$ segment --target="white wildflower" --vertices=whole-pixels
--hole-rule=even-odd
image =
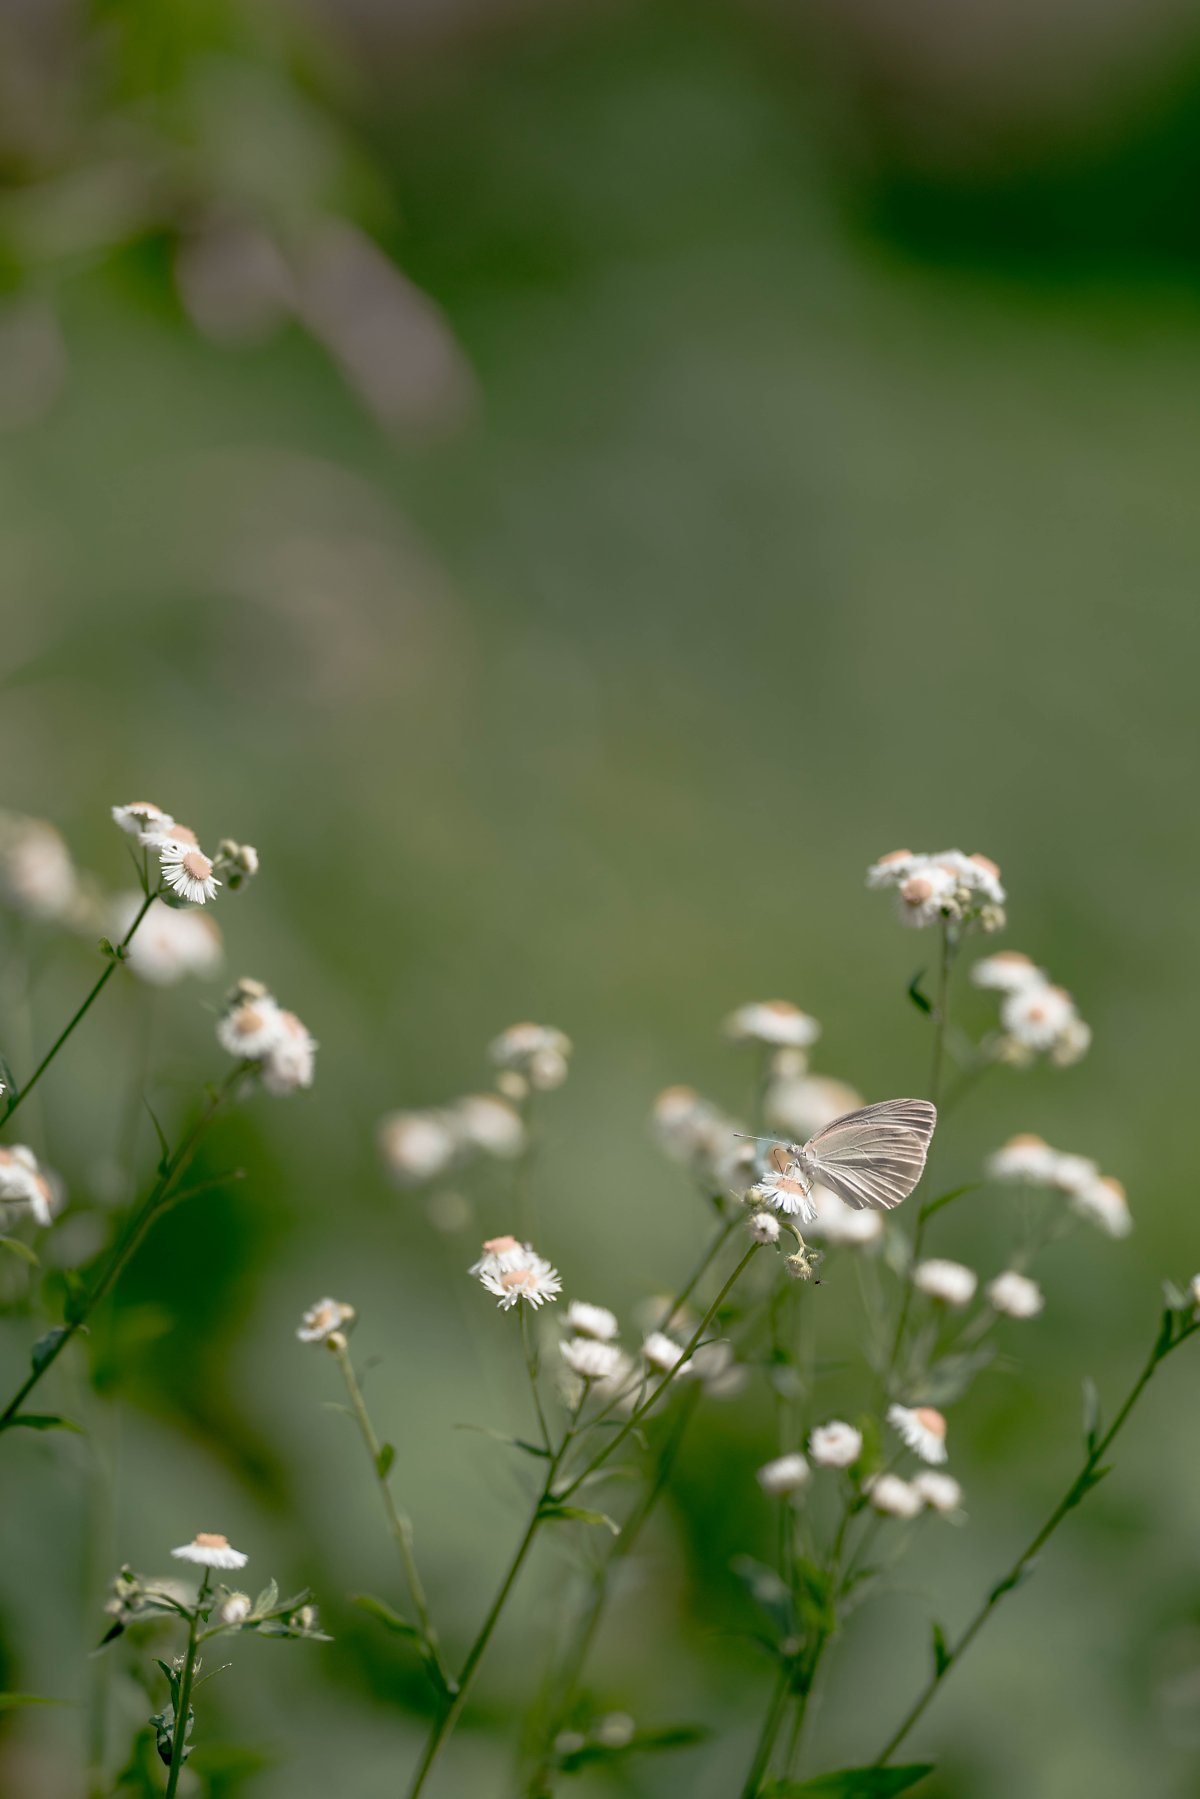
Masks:
[[[154,899],[125,951],[126,963],[136,977],[154,986],[170,986],[189,976],[208,977],[218,971],[223,957],[221,934],[214,920],[199,911],[172,908]],[[124,895],[113,905],[113,941],[122,940],[143,905],[140,895]]]
[[[759,1205],[766,1204],[789,1216],[798,1216],[804,1224],[814,1224],[817,1218],[817,1208],[811,1197],[811,1184],[804,1175],[797,1160],[798,1147],[777,1145],[771,1152],[768,1167],[747,1193],[747,1200]]]
[[[934,1258],[918,1263],[913,1271],[912,1280],[917,1289],[931,1299],[955,1308],[962,1308],[969,1304],[976,1290],[978,1277],[970,1268],[950,1260]]]
[[[521,1245],[508,1238],[498,1238],[484,1245],[485,1255],[471,1270],[486,1289],[498,1298],[500,1309],[508,1311],[523,1299],[536,1310],[545,1302],[555,1300],[563,1285],[557,1271],[528,1244]]]
[[[326,1297],[320,1300],[304,1313],[301,1325],[295,1333],[300,1340],[307,1343],[324,1343],[336,1334],[343,1332],[346,1326],[354,1321],[356,1314],[352,1305]]]
[[[453,1124],[468,1145],[500,1160],[511,1160],[520,1156],[527,1146],[528,1136],[524,1122],[516,1108],[499,1094],[472,1094],[455,1103],[452,1113]]]
[[[398,1110],[385,1116],[377,1129],[379,1149],[389,1172],[398,1184],[405,1187],[422,1186],[440,1177],[454,1161],[459,1145],[452,1121],[434,1111]]]
[[[1000,1008],[1000,1019],[1003,1029],[1021,1046],[1039,1052],[1049,1051],[1077,1017],[1073,1000],[1065,990],[1043,982],[1025,985],[1005,995]]]
[[[819,1185],[813,1187],[812,1199],[817,1211],[817,1218],[808,1222],[814,1236],[825,1241],[831,1247],[865,1247],[880,1242],[885,1234],[884,1216],[879,1212],[867,1209],[857,1210],[847,1205],[836,1195]]]
[[[866,881],[867,887],[875,889],[898,886],[926,859],[905,848],[884,854],[867,871]]]
[[[171,1552],[174,1557],[212,1568],[224,1570],[235,1570],[245,1566],[248,1559],[247,1555],[233,1548],[224,1535],[199,1532],[192,1542],[176,1548]]]
[[[1054,1183],[1061,1158],[1041,1137],[1031,1133],[1023,1133],[1014,1136],[988,1158],[985,1166],[988,1176],[997,1181],[1048,1185]]]
[[[811,1473],[808,1463],[803,1455],[797,1452],[779,1457],[759,1468],[756,1476],[758,1483],[764,1492],[772,1496],[788,1496],[797,1494],[805,1488],[810,1481]]]
[[[626,1359],[620,1349],[615,1344],[586,1337],[574,1337],[560,1343],[560,1351],[569,1368],[585,1381],[615,1381],[623,1371]]]
[[[882,1514],[902,1519],[910,1519],[918,1515],[923,1505],[922,1497],[913,1484],[894,1473],[884,1472],[871,1477],[864,1485],[870,1505]]]
[[[279,1034],[263,1060],[260,1071],[264,1088],[274,1096],[281,1097],[311,1086],[314,1078],[317,1043],[295,1013],[282,1009],[278,1014]]]
[[[790,1002],[783,1000],[746,1003],[725,1020],[724,1030],[727,1037],[736,1042],[752,1041],[771,1047],[807,1048],[817,1040],[820,1034],[820,1023]]]
[[[133,802],[125,805],[113,805],[111,811],[113,820],[123,832],[142,840],[145,834],[157,831],[165,836],[174,828],[175,820],[152,802]]]
[[[72,859],[61,835],[49,822],[5,812],[0,813],[0,906],[42,922],[69,921],[79,898],[79,881]]]
[[[961,1515],[963,1491],[958,1481],[948,1473],[932,1470],[922,1470],[913,1478],[911,1485],[924,1506],[940,1514],[953,1517]]]
[[[859,1459],[863,1446],[862,1433],[847,1422],[835,1420],[813,1430],[809,1438],[808,1451],[811,1461],[818,1466],[842,1469],[850,1466]]]
[[[227,1627],[236,1627],[242,1624],[250,1615],[253,1606],[250,1597],[246,1594],[232,1591],[221,1603],[217,1609],[217,1616],[219,1623]]]
[[[985,1293],[989,1303],[996,1312],[1015,1319],[1029,1319],[1037,1316],[1044,1308],[1045,1300],[1041,1289],[1036,1282],[1015,1270],[1008,1270],[993,1279],[986,1287]]]
[[[954,899],[958,884],[952,873],[929,862],[922,862],[897,889],[897,913],[902,923],[913,928],[924,928],[946,918],[959,916]]]
[[[751,1214],[747,1221],[747,1228],[753,1241],[762,1246],[774,1245],[779,1241],[781,1228],[777,1219],[771,1213],[758,1211]]]
[[[934,1408],[925,1406],[910,1409],[897,1403],[888,1408],[887,1420],[906,1445],[923,1460],[930,1463],[941,1463],[947,1459],[946,1438],[947,1425],[944,1416]]]
[[[685,1350],[663,1331],[656,1330],[649,1333],[645,1338],[642,1345],[642,1355],[650,1365],[665,1373],[674,1372],[684,1364]]]
[[[27,1209],[36,1224],[43,1228],[48,1227],[63,1203],[63,1193],[60,1181],[40,1165],[33,1151],[25,1145],[0,1146],[0,1201],[19,1209]]]
[[[565,1321],[567,1328],[579,1335],[602,1341],[610,1341],[616,1338],[619,1328],[618,1321],[614,1314],[605,1307],[578,1300],[572,1300],[567,1307]]]
[[[494,1040],[489,1049],[490,1060],[504,1071],[521,1076],[535,1091],[548,1091],[558,1087],[566,1080],[572,1043],[564,1033],[552,1027],[523,1022],[510,1027]]]
[[[280,1008],[265,986],[253,980],[241,980],[227,998],[216,1028],[218,1042],[227,1053],[239,1060],[259,1061],[267,1055],[281,1039]]]
[[[181,839],[177,830],[174,836],[151,840],[158,854],[162,881],[169,890],[185,901],[199,905],[215,899],[218,888],[223,884],[215,877],[213,862],[198,846]]]
[[[1028,956],[1019,951],[1002,950],[981,959],[972,966],[969,977],[975,986],[1007,994],[1019,992],[1027,987],[1045,985],[1046,977]]]
[[[1070,1192],[1069,1203],[1073,1211],[1114,1238],[1123,1238],[1131,1232],[1133,1224],[1123,1185],[1113,1177],[1098,1176],[1091,1181],[1075,1188]]]

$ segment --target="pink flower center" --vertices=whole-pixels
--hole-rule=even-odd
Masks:
[[[537,1286],[536,1276],[531,1269],[515,1269],[504,1273],[501,1277],[501,1285],[507,1290],[534,1291]]]
[[[198,1533],[194,1540],[195,1547],[222,1549],[228,1547],[228,1539],[224,1535],[208,1533]]]
[[[944,1438],[946,1433],[946,1421],[943,1415],[933,1408],[923,1407],[915,1409],[913,1414],[918,1423],[928,1432],[940,1439]]]
[[[912,877],[901,889],[901,895],[905,902],[911,905],[919,905],[925,903],[932,897],[933,891],[932,884],[926,877]]]
[[[198,882],[206,882],[212,875],[212,863],[198,848],[184,853],[180,864],[185,873]]]
[[[503,1235],[484,1242],[482,1247],[485,1253],[498,1255],[510,1252],[518,1247],[517,1240],[512,1235]]]

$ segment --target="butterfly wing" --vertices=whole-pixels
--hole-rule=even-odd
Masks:
[[[843,1115],[821,1130],[805,1145],[802,1153],[816,1180],[854,1209],[893,1209],[911,1193],[921,1178],[937,1117],[935,1105],[922,1099],[897,1099],[872,1105]]]

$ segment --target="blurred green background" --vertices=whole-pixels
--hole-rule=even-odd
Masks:
[[[226,1530],[259,1576],[316,1588],[334,1645],[235,1644],[236,1673],[207,1686],[197,1740],[261,1747],[266,1765],[213,1778],[217,1796],[394,1795],[420,1741],[423,1689],[410,1661],[347,1601],[361,1589],[399,1598],[387,1542],[328,1361],[294,1341],[299,1311],[325,1291],[355,1302],[371,1404],[391,1441],[443,1633],[461,1653],[520,1526],[523,1471],[465,1424],[525,1423],[516,1333],[462,1274],[479,1236],[507,1225],[501,1176],[468,1188],[478,1223],[449,1239],[377,1167],[377,1118],[486,1085],[485,1043],[522,1016],[562,1026],[577,1044],[570,1082],[543,1106],[538,1239],[573,1293],[629,1311],[691,1264],[706,1217],[645,1131],[653,1094],[681,1079],[739,1107],[747,1072],[717,1031],[732,1005],[781,993],[824,1021],[818,1065],[878,1099],[924,1082],[926,1030],[903,990],[930,953],[861,882],[866,863],[897,844],[985,851],[1010,888],[1008,935],[1073,991],[1097,1041],[1077,1069],[990,1077],[944,1135],[941,1174],[969,1178],[987,1149],[1022,1128],[1093,1155],[1127,1183],[1137,1231],[1121,1245],[1088,1232],[1050,1258],[1044,1319],[1009,1331],[1013,1368],[987,1375],[951,1419],[970,1525],[926,1532],[902,1593],[854,1618],[817,1724],[814,1767],[871,1755],[926,1674],[929,1616],[957,1625],[1038,1522],[1076,1464],[1081,1376],[1118,1393],[1152,1336],[1161,1280],[1200,1266],[1192,1139],[1200,863],[1196,832],[1200,358],[1200,33],[1184,6],[750,5],[342,4],[324,11],[112,5],[3,8],[0,372],[0,750],[4,805],[51,819],[106,888],[128,884],[109,805],[146,794],[214,840],[226,831],[261,848],[258,883],[217,905],[230,975],[261,975],[322,1043],[312,1096],[250,1105],[212,1137],[204,1167],[247,1173],[167,1219],[122,1283],[121,1323],[94,1333],[107,1400],[58,1375],[55,1398],[95,1419],[94,1437],[6,1439],[0,1512],[0,1673],[6,1686],[85,1699],[105,1580],[122,1559],[155,1573],[196,1529]],[[1156,1382],[1107,1480],[973,1651],[911,1742],[941,1763],[930,1797],[1193,1795],[1200,1747],[1200,1434],[1187,1351]],[[742,1779],[769,1681],[727,1562],[770,1538],[752,1471],[772,1447],[759,1391],[705,1413],[592,1664],[597,1698],[651,1725],[706,1719],[717,1745],[574,1783],[579,1794],[728,1796]],[[222,1062],[210,1032],[220,984],[151,995],[122,975],[23,1125],[84,1207],[109,1190],[152,1005],[151,1099],[173,1121]],[[514,1715],[552,1630],[570,1543],[544,1544],[435,1791],[481,1799],[510,1793]],[[16,1799],[75,1799],[85,1709],[10,1719],[0,1735],[0,1790]],[[33,1040],[43,1046],[96,967],[90,946],[6,922],[9,975],[33,952]],[[993,1271],[1003,1260],[1005,1202],[995,1193],[938,1219],[937,1246]],[[148,1714],[123,1662],[114,1666],[115,1745]],[[810,1295],[833,1331],[856,1304],[843,1275]],[[32,1331],[19,1309],[0,1342],[11,1381]],[[5,1052],[29,1065],[11,999]]]

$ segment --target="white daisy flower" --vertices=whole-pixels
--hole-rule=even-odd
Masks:
[[[299,1340],[308,1343],[325,1343],[336,1333],[342,1332],[346,1326],[354,1321],[356,1313],[352,1305],[326,1297],[320,1300],[304,1313],[301,1326],[297,1328],[296,1334]]]
[[[873,1509],[885,1515],[903,1519],[910,1519],[918,1515],[923,1506],[923,1499],[913,1484],[894,1473],[882,1472],[864,1482],[864,1490]]]
[[[978,853],[966,855],[956,849],[937,853],[929,859],[937,867],[953,875],[958,885],[979,898],[986,904],[997,907],[1004,906],[1007,896],[1000,880],[1000,870],[997,864],[989,858]]]
[[[170,838],[151,839],[159,858],[161,877],[167,887],[185,901],[199,905],[215,899],[218,889],[222,884],[214,875],[212,862],[198,846],[182,840],[177,830]]]
[[[910,1484],[924,1506],[943,1515],[951,1516],[960,1515],[963,1501],[963,1489],[957,1480],[949,1474],[933,1470],[921,1470]]]
[[[974,985],[1006,994],[1020,992],[1027,988],[1046,984],[1046,976],[1026,954],[1011,950],[1003,950],[983,958],[971,966],[970,977]]]
[[[239,1060],[260,1061],[272,1052],[283,1036],[282,1013],[275,999],[258,983],[242,982],[234,992],[216,1026],[217,1040],[227,1053]]]
[[[902,923],[912,928],[924,928],[956,913],[954,898],[958,884],[953,873],[928,861],[922,861],[897,889],[897,913]]]
[[[747,1201],[762,1205],[768,1205],[788,1216],[798,1216],[805,1225],[815,1224],[818,1214],[811,1193],[810,1185],[801,1172],[798,1162],[794,1158],[796,1146],[778,1146],[773,1153],[774,1164],[767,1169],[747,1192]]]
[[[1036,1282],[1015,1270],[1008,1270],[993,1279],[985,1289],[986,1298],[996,1312],[1015,1319],[1029,1319],[1037,1316],[1044,1309],[1044,1295]]]
[[[663,1331],[652,1331],[646,1336],[642,1345],[642,1355],[650,1365],[665,1373],[669,1373],[679,1369],[684,1362],[684,1349]]]
[[[1123,1185],[1112,1176],[1098,1176],[1091,1181],[1072,1190],[1068,1201],[1073,1211],[1114,1238],[1123,1238],[1131,1232],[1133,1224]]]
[[[835,1420],[813,1430],[809,1438],[808,1451],[811,1461],[818,1466],[842,1469],[849,1467],[858,1460],[864,1446],[861,1432],[847,1422]]]
[[[469,1146],[501,1160],[512,1160],[523,1154],[528,1142],[528,1134],[524,1123],[516,1108],[499,1094],[472,1094],[455,1103],[452,1114],[453,1122],[461,1136]]]
[[[138,978],[153,986],[171,986],[191,975],[204,978],[215,973],[221,965],[223,954],[221,934],[213,919],[198,911],[173,908],[156,899],[150,905],[125,953],[126,964]],[[112,928],[115,941],[123,938],[141,909],[142,901],[139,895],[124,895],[114,903]]]
[[[759,1211],[751,1214],[747,1221],[747,1229],[753,1241],[762,1246],[774,1245],[779,1241],[781,1230],[778,1220],[770,1213]]]
[[[746,1185],[738,1177],[747,1169],[753,1174],[754,1144],[738,1140],[738,1126],[688,1086],[673,1086],[659,1095],[652,1110],[651,1129],[662,1150],[673,1160],[687,1166],[697,1180],[714,1193],[725,1193]]]
[[[818,1215],[808,1223],[813,1236],[833,1247],[866,1247],[881,1241],[885,1233],[883,1213],[870,1210],[856,1210],[846,1205],[840,1198],[818,1184],[813,1188],[812,1199]]]
[[[279,1035],[261,1064],[261,1078],[264,1088],[274,1096],[281,1097],[312,1086],[315,1070],[315,1054],[318,1044],[294,1012],[283,1010],[278,1013]]]
[[[70,920],[76,910],[80,896],[78,875],[66,844],[59,832],[46,821],[6,812],[0,814],[0,906],[37,920],[51,922]]]
[[[869,888],[876,889],[892,886],[898,886],[926,859],[905,848],[884,854],[867,870],[866,883]]]
[[[930,1463],[941,1463],[947,1459],[946,1438],[947,1425],[944,1416],[934,1408],[924,1406],[911,1409],[894,1403],[888,1410],[887,1420],[906,1445],[923,1460]]]
[[[863,1096],[846,1083],[828,1077],[813,1075],[796,1076],[780,1074],[772,1077],[767,1086],[763,1101],[766,1123],[770,1129],[786,1133],[803,1142],[847,1112],[858,1109],[866,1103]]]
[[[807,1048],[817,1040],[820,1034],[820,1023],[790,1002],[783,1000],[748,1003],[732,1013],[726,1020],[723,1028],[727,1037],[736,1042],[752,1041],[771,1047]]]
[[[248,1559],[247,1555],[233,1548],[224,1535],[199,1532],[193,1541],[172,1550],[173,1557],[212,1568],[224,1570],[236,1570],[245,1566]]]
[[[1019,1046],[1038,1052],[1046,1052],[1053,1048],[1061,1036],[1076,1020],[1078,1016],[1071,996],[1063,989],[1043,982],[1025,985],[1004,995],[1000,1009],[1000,1019],[1003,1029]]]
[[[1020,1182],[1038,1185],[1054,1184],[1061,1157],[1041,1137],[1031,1133],[1023,1133],[1014,1136],[989,1157],[985,1165],[986,1172],[991,1179],[1003,1182]]]
[[[523,1299],[536,1310],[544,1303],[555,1300],[561,1289],[562,1283],[557,1271],[528,1245],[523,1245],[519,1258],[508,1252],[508,1266],[501,1269],[492,1265],[486,1257],[478,1272],[478,1277],[484,1287],[498,1298],[500,1309],[508,1311]]]
[[[489,1047],[490,1058],[499,1068],[522,1076],[535,1091],[548,1091],[561,1085],[567,1079],[569,1058],[572,1051],[571,1041],[564,1033],[552,1027],[523,1022],[510,1027],[498,1036]]]
[[[458,1149],[458,1140],[451,1120],[434,1111],[398,1110],[387,1115],[380,1121],[377,1140],[382,1158],[394,1180],[402,1187],[418,1187],[433,1181],[445,1173],[454,1160]]]
[[[233,1592],[225,1598],[217,1609],[218,1622],[227,1627],[236,1627],[242,1624],[250,1615],[252,1608],[252,1602],[248,1594]]]
[[[1083,1058],[1091,1047],[1093,1036],[1091,1028],[1076,1014],[1062,1030],[1049,1052],[1049,1059],[1052,1065],[1061,1068],[1072,1066]]]
[[[758,1469],[756,1478],[763,1491],[769,1495],[783,1497],[797,1494],[807,1486],[811,1478],[811,1473],[808,1463],[803,1455],[797,1452],[779,1457]]]
[[[36,1224],[44,1229],[50,1225],[64,1198],[61,1183],[40,1165],[32,1150],[23,1145],[0,1146],[0,1201],[14,1207],[27,1209]]]
[[[1098,1164],[1090,1158],[1078,1154],[1063,1152],[1056,1155],[1051,1183],[1062,1192],[1072,1195],[1091,1186],[1100,1173]]]
[[[969,1304],[976,1290],[978,1278],[974,1271],[954,1261],[933,1257],[920,1263],[913,1269],[912,1280],[917,1289],[933,1300],[955,1308],[962,1308]]]
[[[484,1241],[480,1258],[467,1270],[471,1275],[481,1279],[486,1271],[498,1275],[523,1266],[533,1252],[530,1245],[520,1243],[514,1236],[505,1234]]]
[[[574,1337],[560,1343],[560,1351],[569,1368],[583,1380],[613,1382],[623,1371],[626,1359],[620,1349],[615,1344],[586,1337]]]
[[[573,1299],[568,1305],[565,1317],[566,1327],[580,1336],[585,1336],[600,1341],[612,1341],[618,1334],[619,1328],[618,1321],[614,1314],[605,1307]]]
[[[114,805],[111,809],[112,818],[122,831],[141,840],[144,833],[157,831],[165,836],[173,829],[175,822],[173,818],[151,802],[134,802],[124,805]]]

